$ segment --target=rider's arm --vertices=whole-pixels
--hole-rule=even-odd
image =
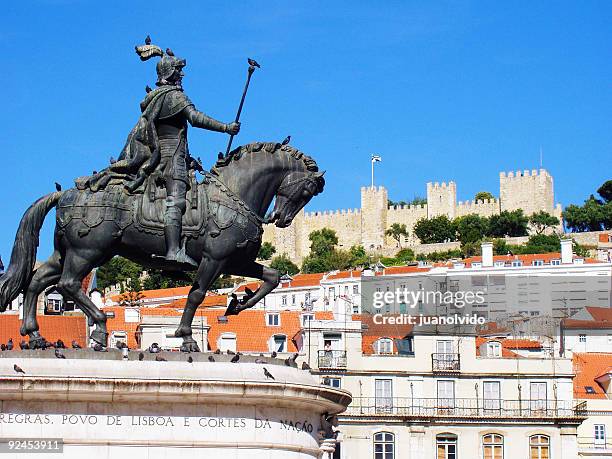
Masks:
[[[214,131],[228,133],[229,131],[229,125],[218,121],[197,110],[193,105],[188,105],[183,111],[184,114],[189,123],[194,127],[196,127]]]

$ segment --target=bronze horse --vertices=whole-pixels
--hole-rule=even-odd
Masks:
[[[186,253],[199,264],[193,285],[191,289],[175,336],[183,338],[182,351],[200,351],[192,335],[192,321],[197,308],[202,302],[209,287],[222,273],[257,278],[263,281],[261,287],[239,302],[234,299],[228,307],[227,316],[253,306],[279,284],[279,272],[255,262],[261,244],[262,224],[274,222],[278,227],[288,227],[295,216],[312,198],[324,189],[324,178],[315,161],[289,145],[274,143],[254,143],[237,148],[219,161],[197,186],[208,204],[201,231],[185,241]],[[103,346],[107,345],[106,317],[81,289],[82,280],[94,268],[102,265],[117,254],[135,261],[146,267],[164,269],[163,258],[153,256],[165,254],[164,235],[144,231],[131,221],[105,220],[85,230],[83,222],[87,215],[67,221],[61,219],[60,210],[70,205],[64,201],[85,192],[75,189],[50,193],[36,201],[24,214],[17,233],[8,269],[0,279],[0,310],[4,311],[9,303],[21,292],[25,293],[23,318],[20,333],[28,336],[32,347],[44,344],[36,318],[36,298],[49,286],[55,285],[64,296],[73,300],[88,317],[90,325],[96,325],[90,337]],[[54,207],[58,208],[54,237],[54,252],[46,262],[34,270],[39,233],[46,215]],[[123,194],[123,208],[132,208],[135,200],[144,199],[143,194]],[[275,204],[271,215],[264,217],[274,199]]]

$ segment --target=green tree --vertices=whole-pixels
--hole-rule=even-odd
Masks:
[[[442,215],[431,219],[425,218],[418,220],[414,227],[414,233],[423,244],[438,243],[456,240],[456,231],[454,225],[446,216]]]
[[[299,267],[292,262],[289,258],[285,252],[283,254],[273,257],[270,264],[270,267],[277,270],[282,274],[288,274],[293,276],[299,272]]]
[[[127,287],[126,282],[129,278],[139,283],[139,279],[144,270],[142,266],[123,257],[115,256],[97,270],[96,275],[98,288],[102,290],[119,283],[122,285],[121,289],[122,293]]]
[[[395,256],[396,259],[402,264],[404,264],[415,260],[415,255],[413,250],[409,248],[404,248],[397,252]]]
[[[489,231],[488,236],[497,237],[502,237],[509,236],[513,237],[520,236],[526,236],[528,233],[528,218],[523,213],[522,209],[518,209],[513,211],[503,211],[499,214],[491,216],[489,219]]]
[[[151,269],[146,272],[147,275],[144,280],[143,287],[145,290],[149,290],[180,287],[193,285],[195,277],[195,272],[186,273],[185,277],[178,277],[174,275],[158,269]]]
[[[612,180],[608,180],[598,188],[597,193],[602,197],[604,202],[608,203],[612,202]]]
[[[363,246],[359,245],[355,245],[357,246],[353,246],[349,249],[349,253],[351,257],[350,263],[351,267],[359,267],[368,266],[370,263],[370,258],[367,254]]]
[[[480,216],[476,214],[471,214],[456,218],[453,222],[457,232],[457,238],[462,244],[475,243],[482,240],[488,233],[489,226],[489,222],[488,218]]]
[[[529,218],[529,222],[534,229],[536,234],[542,234],[546,229],[551,228],[556,226],[560,223],[558,218],[544,211],[540,211],[531,215]]]
[[[481,201],[493,200],[495,199],[493,194],[487,191],[481,191],[476,194],[474,199],[476,202]]]
[[[324,255],[334,250],[336,245],[338,244],[338,238],[334,230],[327,228],[323,228],[320,230],[316,230],[310,233],[309,238],[311,242],[310,250],[311,254],[318,255]]]
[[[257,258],[261,260],[267,260],[271,259],[274,254],[276,253],[276,249],[271,243],[266,241],[267,242],[263,242],[259,250]]]
[[[390,228],[388,228],[385,232],[386,235],[392,237],[397,243],[400,249],[402,245],[401,242],[402,238],[408,237],[408,232],[407,228],[405,224],[393,223]]]
[[[612,202],[603,203],[591,195],[582,206],[572,205],[567,206],[563,213],[563,217],[568,228],[575,232],[592,231],[599,231],[603,229],[612,229]]]

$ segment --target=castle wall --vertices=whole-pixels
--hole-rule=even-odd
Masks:
[[[298,231],[297,240],[297,259],[302,260],[310,251],[310,243],[309,236],[311,232],[325,228],[330,228],[336,232],[339,242],[340,248],[347,250],[354,245],[362,245],[361,236],[362,232],[361,227],[361,211],[357,209],[342,210],[305,213]]]
[[[396,206],[388,208],[387,219],[387,227],[390,228],[395,223],[406,225],[409,235],[402,242],[402,247],[411,246],[419,243],[419,239],[414,234],[413,228],[417,221],[423,218],[427,218],[427,205],[419,205],[415,206]],[[386,236],[386,245],[397,248],[397,242],[391,237]]]
[[[382,248],[386,242],[385,232],[388,227],[388,196],[386,188],[382,187],[361,187],[361,243],[366,250],[374,251]]]
[[[491,200],[467,201],[458,203],[456,209],[455,216],[459,217],[471,214],[476,214],[485,217],[489,217],[500,213],[500,204],[498,200],[494,199]]]
[[[554,186],[552,176],[544,169],[539,170],[510,172],[506,173],[500,172],[500,204],[501,211],[523,209],[525,215],[530,215],[542,210],[554,215],[555,210],[554,201]]]
[[[447,183],[443,181],[440,185],[438,182],[432,183],[431,182],[427,183],[427,198],[428,218],[432,218],[438,216],[445,215],[451,220],[455,218],[456,206],[456,186],[455,182],[451,181]]]

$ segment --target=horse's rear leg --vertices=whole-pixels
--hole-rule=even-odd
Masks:
[[[39,333],[39,327],[36,318],[38,296],[48,287],[58,282],[60,278],[62,268],[61,263],[61,256],[58,251],[54,251],[50,258],[36,270],[25,294],[23,306],[23,317],[20,332],[22,336],[29,335],[30,347],[37,347],[43,344],[45,340]]]
[[[106,316],[90,299],[82,290],[82,282],[86,275],[104,259],[104,254],[91,250],[83,250],[82,252],[68,251],[65,257],[63,269],[59,282],[57,286],[61,293],[71,298],[96,326],[96,328],[91,334],[91,338],[98,343],[106,347],[108,335],[106,327]]]
[[[197,308],[205,298],[206,292],[210,286],[218,276],[222,268],[222,263],[216,260],[210,259],[205,255],[202,259],[196,276],[196,280],[189,293],[180,324],[175,333],[175,337],[183,337],[183,343],[181,347],[181,351],[188,352],[200,352],[197,342],[192,338],[192,322]]]

